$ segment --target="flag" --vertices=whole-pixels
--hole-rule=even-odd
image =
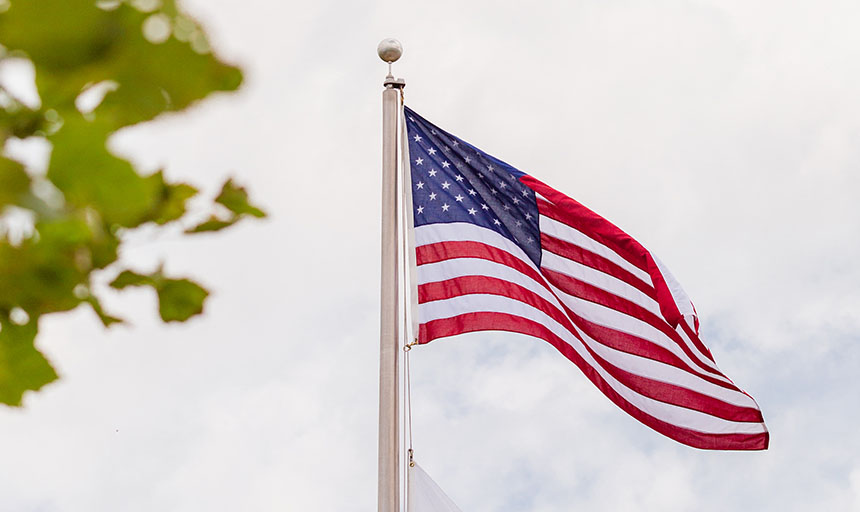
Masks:
[[[418,464],[413,461],[407,466],[407,505],[406,510],[409,512],[461,512],[460,509]]]
[[[757,403],[719,370],[709,349],[700,341],[696,309],[676,279],[654,255],[616,226],[569,197],[428,122],[409,108],[404,106],[412,200],[418,307],[418,344],[473,331],[509,331],[544,339],[574,363],[611,401],[640,422],[677,441],[697,448],[721,450],[762,450],[768,447],[769,435]]]

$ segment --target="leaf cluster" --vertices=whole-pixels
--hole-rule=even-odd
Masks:
[[[124,127],[150,120],[163,113],[181,111],[215,91],[234,91],[242,81],[241,71],[213,56],[203,29],[171,0],[0,0],[0,59],[26,59],[33,63],[39,106],[28,105],[0,84],[0,149],[11,139],[42,138],[51,145],[48,169],[43,175],[0,153],[0,404],[20,405],[24,391],[38,389],[57,378],[56,372],[34,345],[41,316],[89,305],[106,327],[123,321],[104,310],[92,284],[97,272],[118,273],[111,287],[146,286],[156,290],[160,316],[165,322],[182,321],[202,312],[207,290],[188,279],[166,277],[161,269],[148,274],[122,268],[119,254],[126,233],[145,224],[163,226],[188,220],[188,202],[199,194],[191,184],[168,182],[161,171],[145,177],[131,162],[110,152],[107,145],[108,137]],[[245,190],[229,179],[208,208],[213,211],[203,223],[183,228],[187,235],[221,230],[245,217],[265,217],[264,212],[251,205]]]

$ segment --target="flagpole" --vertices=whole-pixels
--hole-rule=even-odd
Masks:
[[[400,502],[399,467],[400,457],[399,434],[398,365],[399,348],[397,333],[398,326],[397,211],[397,126],[399,111],[399,93],[406,83],[401,79],[395,79],[391,72],[391,65],[402,55],[402,46],[394,38],[381,41],[377,49],[379,57],[389,64],[389,74],[385,77],[383,95],[382,226],[381,245],[381,310],[379,390],[378,469],[378,512],[399,512]]]

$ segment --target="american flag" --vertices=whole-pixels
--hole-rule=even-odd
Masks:
[[[658,259],[625,232],[569,197],[441,129],[404,106],[409,152],[417,270],[419,343],[475,331],[508,331],[543,338],[574,363],[611,401],[640,422],[677,441],[697,448],[723,450],[762,450],[768,447],[769,435],[757,403],[719,370],[709,349],[699,340],[696,310],[679,284]]]

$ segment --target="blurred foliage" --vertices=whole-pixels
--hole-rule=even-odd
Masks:
[[[205,34],[197,22],[178,9],[174,0],[0,0],[0,59],[28,59],[33,64],[40,105],[30,106],[0,84],[0,148],[10,139],[42,138],[51,145],[48,170],[42,175],[5,155],[0,155],[0,403],[18,406],[26,390],[36,390],[57,378],[56,372],[34,345],[41,316],[66,311],[88,304],[106,327],[123,321],[105,311],[91,284],[98,271],[118,274],[110,285],[117,290],[130,286],[150,286],[157,294],[161,319],[166,322],[183,321],[202,312],[207,290],[188,279],[166,277],[161,268],[148,275],[121,268],[118,254],[128,231],[146,224],[161,226],[178,223],[186,234],[218,231],[246,217],[265,217],[264,212],[250,204],[246,191],[229,179],[199,224],[188,226],[187,202],[199,192],[190,184],[168,182],[161,171],[144,177],[132,163],[109,152],[106,142],[120,128],[153,119],[164,112],[180,111],[213,92],[237,90],[243,78],[239,69],[224,63],[212,54]]]

